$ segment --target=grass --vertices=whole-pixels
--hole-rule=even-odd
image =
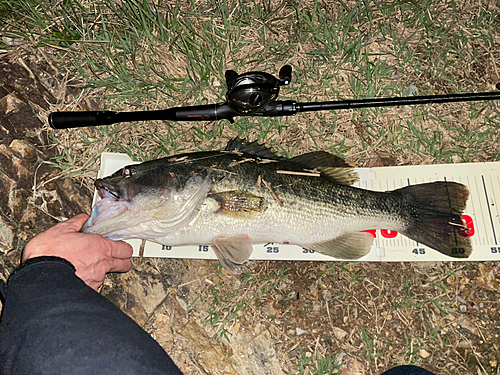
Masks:
[[[231,3],[205,2],[177,3],[130,1],[123,4],[108,0],[85,4],[72,0],[57,3],[24,1],[12,2],[3,0],[3,9],[13,15],[6,19],[6,35],[19,38],[36,47],[46,46],[58,61],[60,69],[77,74],[85,87],[83,94],[100,98],[103,107],[115,110],[158,109],[172,106],[213,103],[225,100],[224,71],[229,68],[245,71],[257,69],[275,73],[284,62],[293,64],[295,75],[292,85],[282,89],[282,98],[306,101],[408,95],[411,89],[426,94],[485,90],[500,77],[490,77],[498,72],[495,61],[498,21],[496,9],[487,5],[477,8],[449,1],[427,1],[426,6],[405,2],[339,2],[326,5],[317,1],[299,2],[252,2],[240,0]],[[150,132],[144,132],[151,124],[137,124],[140,140],[123,133],[135,133],[128,125],[112,128],[115,137],[107,137],[99,127],[94,138],[75,132],[72,136],[85,138],[86,147],[104,142],[107,151],[125,152],[139,161],[181,151],[186,144],[193,149],[211,149],[220,143],[216,140],[238,135],[270,143],[285,154],[313,149],[325,149],[347,156],[360,165],[368,163],[377,149],[385,148],[403,163],[436,163],[479,160],[498,157],[498,151],[487,145],[498,128],[498,104],[491,103],[375,109],[364,109],[350,113],[318,113],[287,119],[237,118],[235,125],[222,122],[211,124],[160,124]],[[371,146],[353,132],[350,118],[357,120],[376,142]],[[467,129],[457,129],[455,112],[470,113]],[[469,66],[472,76],[464,77],[463,66]],[[59,109],[76,109],[62,103]]]
[[[305,352],[300,348],[299,353],[297,361],[296,370],[295,374],[299,374],[301,375],[305,374],[316,375],[338,375],[342,374],[339,364],[337,362],[336,358],[331,355],[326,357],[320,353],[316,352],[313,355],[309,352]]]
[[[279,269],[270,274],[255,275],[250,271],[245,272],[241,277],[239,281],[229,280],[225,277],[217,276],[217,283],[208,287],[209,292],[204,297],[199,296],[206,302],[202,305],[210,307],[205,309],[206,315],[204,318],[204,322],[209,324],[220,337],[230,341],[228,330],[230,326],[243,319],[249,319],[252,315],[256,314],[256,305],[260,305],[262,299],[271,294],[274,289],[278,288],[286,301],[290,292],[286,286],[287,282],[287,270],[283,269]],[[259,314],[264,318],[270,320],[277,319],[274,315],[270,314],[268,310],[264,310]],[[219,276],[222,271],[219,265]]]
[[[495,1],[383,1],[251,0],[218,1],[68,0],[56,2],[28,0],[0,0],[1,53],[9,58],[31,56],[51,79],[55,101],[50,110],[106,109],[120,111],[154,109],[221,102],[225,100],[225,71],[232,68],[240,72],[260,70],[275,74],[285,62],[294,68],[292,84],[281,89],[280,98],[305,102],[409,95],[416,91],[420,95],[487,91],[499,80],[500,11]],[[309,267],[310,279],[303,275],[301,267],[261,269],[258,278],[250,272],[233,285],[222,279],[202,293],[205,324],[212,327],[215,335],[227,339],[235,321],[264,321],[276,331],[277,348],[285,352],[297,343],[301,348],[322,346],[309,357],[300,355],[285,366],[295,373],[320,373],[347,344],[328,337],[316,323],[343,328],[350,334],[351,353],[362,359],[371,373],[395,363],[429,363],[444,374],[452,370],[443,357],[420,358],[419,350],[429,347],[442,354],[457,344],[457,338],[442,334],[435,327],[452,327],[446,319],[456,311],[453,292],[437,274],[438,283],[422,285],[423,274],[393,275],[366,265],[332,263]],[[180,123],[164,121],[120,124],[85,129],[47,130],[60,155],[53,160],[65,176],[72,176],[91,186],[102,152],[123,152],[138,162],[180,152],[222,148],[227,139],[237,136],[265,142],[280,154],[289,157],[313,150],[326,150],[342,156],[358,166],[369,166],[383,150],[399,164],[413,164],[491,161],[500,159],[500,108],[498,102],[480,102],[301,114],[286,118],[237,117],[234,124],[225,121]],[[307,324],[318,329],[315,335],[284,338],[282,332]],[[312,280],[323,280],[332,296],[311,296]],[[262,313],[262,307],[270,304],[279,310],[281,319]],[[313,309],[321,302],[321,315]],[[66,88],[79,91],[69,96]],[[357,131],[354,122],[359,124],[364,132]],[[388,289],[383,281],[392,280]],[[296,324],[296,316],[305,319]],[[319,339],[318,346],[309,341]]]

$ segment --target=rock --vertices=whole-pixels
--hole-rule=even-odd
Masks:
[[[26,140],[20,139],[15,139],[10,143],[9,147],[12,151],[18,154],[24,160],[30,162],[36,162],[38,158],[38,153],[36,147],[31,143]]]
[[[262,306],[262,311],[266,316],[271,317],[275,317],[278,311],[272,306],[272,302],[269,303]]]
[[[164,346],[167,341],[171,341],[173,338],[173,334],[171,328],[171,321],[170,316],[163,314],[158,314],[154,323],[156,330],[154,334],[156,340],[160,345]]]
[[[231,337],[229,345],[234,353],[229,359],[233,367],[239,375],[251,375],[255,374],[278,375],[284,375],[281,363],[274,348],[273,340],[269,332],[266,330],[257,336],[252,336],[249,334],[241,334]]]
[[[53,180],[62,171],[45,162],[55,157],[55,149],[50,147],[49,137],[33,108],[48,109],[50,103],[55,103],[54,98],[26,67],[3,60],[0,63],[0,225],[0,252],[13,252],[17,258],[27,241],[37,234],[53,225],[59,220],[78,214],[89,208],[92,196],[90,191],[71,179],[53,182],[51,190],[45,185],[45,181]],[[10,274],[12,262],[5,262],[0,271],[2,277]],[[40,65],[30,68],[36,71]]]
[[[146,264],[140,265],[138,260],[134,258],[132,270],[124,274],[116,274],[108,275],[111,284],[102,288],[101,293],[112,302],[133,319],[141,326],[147,323],[148,317],[151,316],[163,301],[166,307],[176,311],[176,318],[182,318],[182,313],[178,313],[178,303],[173,295],[168,301],[164,298],[168,296],[162,282],[162,276],[158,270],[153,267]]]
[[[334,336],[339,340],[341,340],[345,339],[348,335],[348,333],[342,329],[338,327],[333,327],[332,331]]]
[[[229,350],[219,342],[210,340],[208,336],[201,325],[191,319],[183,328],[179,329],[178,333],[188,340],[195,348],[198,353],[197,361],[206,373],[211,374],[238,375],[229,360],[229,358],[233,353],[233,351]]]
[[[340,370],[343,375],[365,375],[365,370],[362,364],[354,358],[350,357],[345,353],[341,352],[338,357],[337,360],[340,366]]]
[[[333,294],[328,290],[322,290],[323,298],[325,301],[329,301],[332,300],[333,296]]]
[[[460,315],[457,321],[459,328],[464,329],[465,329],[474,335],[478,335],[478,329],[466,315]]]
[[[14,227],[11,223],[10,225],[4,221],[4,218],[0,217],[0,250],[4,253],[12,249],[14,240]]]
[[[499,267],[494,265],[493,263],[484,263],[479,265],[480,276],[477,277],[477,281],[480,286],[485,289],[493,291],[496,291],[500,289],[500,280],[497,276],[499,273]]]
[[[202,351],[210,347],[211,343],[209,338],[205,332],[202,326],[194,321],[190,320],[179,333],[191,343],[198,351]]]
[[[426,272],[430,272],[432,271],[442,264],[442,262],[436,261],[423,261],[421,262],[413,262],[414,267],[415,266],[422,271]]]
[[[309,334],[309,332],[298,327],[296,329],[296,335],[299,336],[305,335]]]
[[[41,122],[33,113],[31,108],[27,103],[29,101],[19,97],[17,93],[15,94],[9,94],[0,99],[0,112],[2,115],[2,126],[5,130],[5,137],[7,141],[6,144],[10,143],[11,140],[16,139],[23,139],[28,136],[30,130],[38,129],[41,128]]]
[[[178,305],[178,309],[182,315],[186,316],[186,315],[188,308],[188,307],[185,301],[177,296],[178,295],[175,295],[175,299]]]
[[[428,358],[430,355],[431,354],[424,349],[421,349],[419,352],[420,357],[422,357],[424,359]]]
[[[11,93],[7,95],[0,99],[0,111],[7,115],[14,111],[19,110],[19,109],[24,103],[19,98],[18,99],[14,93]]]
[[[220,375],[240,375],[234,369],[227,359],[224,355],[222,351],[220,346],[211,346],[200,353],[198,357],[198,362],[205,372],[209,374]]]

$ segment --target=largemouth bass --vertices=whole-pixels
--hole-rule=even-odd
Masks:
[[[468,187],[454,182],[434,182],[410,186],[387,192],[377,192],[350,186],[358,180],[357,174],[342,159],[323,151],[309,153],[288,159],[277,156],[264,146],[235,139],[222,151],[186,153],[124,167],[110,176],[94,181],[101,199],[93,208],[92,215],[82,228],[82,232],[99,234],[115,240],[136,238],[149,240],[166,245],[190,245],[211,244],[221,264],[232,272],[237,272],[253,251],[252,244],[263,243],[293,244],[340,259],[358,259],[370,251],[373,237],[362,230],[385,229],[393,230],[451,257],[467,258],[471,252],[470,239],[464,235],[465,227],[461,217],[468,198]]]

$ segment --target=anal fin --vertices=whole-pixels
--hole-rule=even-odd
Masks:
[[[241,265],[247,261],[253,252],[253,247],[250,238],[246,235],[238,235],[240,236],[226,237],[219,237],[214,240],[212,246],[215,253],[221,265],[234,274],[239,274],[241,271]]]
[[[350,232],[329,241],[302,246],[309,250],[313,250],[325,255],[340,259],[352,260],[360,258],[369,253],[373,242],[373,238],[371,234],[364,232]]]

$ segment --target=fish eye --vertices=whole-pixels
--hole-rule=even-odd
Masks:
[[[132,174],[133,174],[131,169],[126,167],[122,169],[122,175],[124,178],[128,178],[132,176]]]

